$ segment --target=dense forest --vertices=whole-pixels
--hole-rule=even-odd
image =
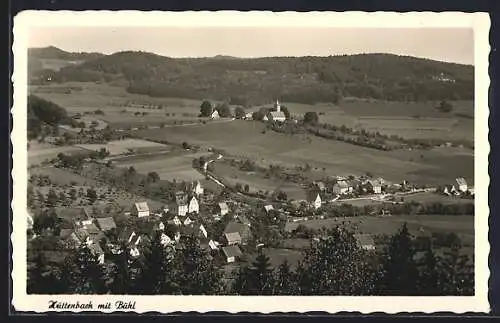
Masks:
[[[261,104],[280,96],[281,100],[303,103],[332,102],[336,103],[344,97],[353,97],[400,101],[472,100],[474,91],[474,67],[470,66],[388,54],[368,54],[321,57],[273,57],[249,59],[230,58],[218,56],[211,58],[187,58],[177,59],[160,56],[151,53],[126,51],[88,60],[79,65],[67,66],[54,73],[52,80],[56,82],[75,81],[107,82],[126,81],[129,92],[161,97],[182,97],[186,98],[224,100],[232,104],[245,105]]]
[[[28,98],[27,111],[28,139],[34,139],[42,135],[47,127],[50,128],[62,124],[67,123],[69,120],[66,110],[53,102],[45,100],[34,95],[29,95]]]

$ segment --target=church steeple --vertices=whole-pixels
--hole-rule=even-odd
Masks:
[[[280,104],[278,98],[275,103],[275,107],[277,112],[280,112]]]

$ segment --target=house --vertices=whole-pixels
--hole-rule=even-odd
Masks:
[[[246,112],[244,119],[247,120],[253,120],[253,114],[252,112],[248,112],[247,114]]]
[[[381,194],[382,192],[382,185],[380,181],[378,180],[369,180],[367,184],[368,188],[375,194]]]
[[[181,237],[181,233],[178,231],[177,231],[174,236],[174,240],[177,242],[179,242]]]
[[[183,223],[186,227],[187,226],[191,225],[194,221],[188,216],[184,219]]]
[[[130,256],[134,258],[135,258],[139,257],[141,253],[140,252],[139,250],[136,246],[132,246],[130,249]]]
[[[158,230],[162,231],[165,230],[165,226],[163,222],[160,222],[157,227],[158,229]]]
[[[219,203],[218,204],[218,209],[220,216],[224,216],[224,215],[228,214],[229,210],[227,203],[223,202]]]
[[[266,212],[270,212],[270,211],[274,210],[274,209],[273,205],[265,205],[264,208]]]
[[[111,230],[116,229],[116,225],[114,220],[113,217],[106,217],[104,218],[97,218],[96,221],[97,226],[104,232],[110,231]]]
[[[222,247],[222,249],[223,253],[226,258],[227,263],[232,263],[236,261],[242,254],[242,253],[238,246],[236,245],[232,245],[230,246]]]
[[[173,243],[172,239],[167,235],[164,233],[162,233],[160,239],[160,244],[164,246],[166,246],[172,243]]]
[[[348,183],[344,180],[340,180],[342,181],[337,181],[337,182],[333,187],[333,192],[338,195],[346,194],[349,193],[349,187]]]
[[[215,120],[220,119],[220,118],[219,114],[217,110],[214,110],[211,115],[210,114],[211,119]]]
[[[268,119],[271,121],[283,122],[287,119],[286,118],[285,114],[281,111],[281,107],[278,100],[277,100],[275,104],[275,107],[276,111],[270,111]]]
[[[168,221],[169,223],[173,223],[174,225],[179,226],[183,223],[182,222],[179,217],[179,215],[178,217],[177,215],[173,217],[173,219]]]
[[[134,232],[133,232],[129,235],[128,242],[129,244],[132,243],[133,239],[137,237],[137,234]]]
[[[462,177],[458,177],[457,179],[456,177],[456,182],[458,186],[458,190],[463,193],[467,192],[468,188],[466,180]]]
[[[207,238],[208,238],[208,233],[203,225],[204,224],[200,224],[199,226],[199,230],[204,237]]]
[[[188,213],[199,213],[199,204],[196,198],[196,197],[193,196],[190,201],[189,204],[188,209]]]
[[[204,190],[199,181],[197,181],[193,186],[192,190],[195,195],[199,196],[203,194],[204,192]]]
[[[269,121],[269,119],[267,115],[264,115],[263,119],[261,120],[265,121]]]
[[[319,192],[313,191],[308,193],[308,201],[313,208],[316,209],[320,208],[322,203],[321,198]]]
[[[176,215],[181,216],[185,216],[188,212],[189,207],[187,201],[188,197],[184,192],[180,191],[178,192],[177,192],[175,197],[176,199]]]
[[[82,207],[70,207],[68,208],[59,208],[55,211],[58,218],[64,222],[71,223],[75,226],[82,226],[90,224],[94,221],[86,209]]]
[[[240,235],[239,232],[227,232],[229,233],[224,233],[224,237],[226,241],[228,246],[232,245],[239,244],[243,243]]]
[[[104,264],[105,259],[104,256],[104,252],[100,246],[100,245],[96,243],[91,243],[93,244],[88,245],[88,247],[92,254],[97,257],[99,264]]]
[[[475,194],[474,187],[468,187],[468,190],[471,195],[474,195]]]
[[[136,203],[135,203],[133,208],[131,212],[131,215],[138,217],[148,217],[150,214],[150,210],[148,205],[147,202],[138,202]]]
[[[355,236],[357,243],[358,247],[365,250],[374,250],[375,248],[375,243],[371,235],[367,234],[356,234]]]
[[[212,240],[211,239],[208,243],[209,248],[212,250],[217,250],[219,249],[219,245],[221,245],[216,241]]]
[[[250,226],[245,224],[236,222],[234,221],[230,221],[226,226],[223,232],[224,234],[229,233],[238,233],[240,238],[240,243],[244,245],[248,243],[251,233]],[[230,237],[237,237],[233,235],[233,236]],[[227,237],[226,240],[227,242]]]

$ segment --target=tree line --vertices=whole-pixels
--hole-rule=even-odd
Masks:
[[[461,253],[460,246],[456,245],[439,253],[431,247],[418,248],[405,223],[398,232],[389,238],[386,245],[381,247],[380,251],[366,250],[358,243],[353,231],[339,227],[323,231],[319,239],[311,241],[311,245],[303,251],[302,258],[294,268],[287,260],[275,268],[271,265],[269,257],[260,248],[255,259],[245,263],[229,277],[224,275],[216,260],[216,255],[201,247],[194,236],[185,236],[181,242],[182,248],[174,248],[162,245],[159,233],[154,235],[147,247],[141,248],[142,254],[137,258],[131,256],[126,243],[121,243],[118,252],[111,255],[104,265],[100,264],[96,256],[84,245],[79,246],[59,264],[48,262],[40,249],[34,249],[30,255],[28,270],[28,293],[42,294],[122,294],[229,295],[394,295],[401,296],[424,295],[474,295],[474,270],[469,258]]]
[[[100,81],[109,82],[120,78],[129,83],[127,90],[132,93],[145,94],[156,97],[181,97],[199,99],[207,98],[242,105],[255,105],[264,104],[278,96],[287,101],[310,104],[321,102],[332,102],[336,104],[344,97],[355,97],[397,101],[430,101],[446,99],[451,100],[472,100],[474,95],[473,66],[444,63],[421,59],[385,54],[348,55],[324,57],[275,57],[252,59],[212,59],[208,58],[190,59],[174,59],[143,52],[132,52],[128,51],[114,54],[87,61],[79,65],[65,67],[54,74],[53,80],[57,82],[74,81]],[[455,82],[444,82],[435,78],[442,73]]]

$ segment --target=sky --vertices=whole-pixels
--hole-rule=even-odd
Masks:
[[[129,50],[150,52],[168,57],[209,57],[217,55],[225,55],[239,57],[296,56],[321,56],[368,53],[387,53],[425,58],[441,61],[474,65],[474,43],[473,30],[469,28],[391,28],[379,29],[369,28],[305,27],[288,28],[282,27],[117,27],[40,27],[31,29],[29,35],[29,47],[39,47],[54,46],[70,52],[100,52],[106,54]]]

